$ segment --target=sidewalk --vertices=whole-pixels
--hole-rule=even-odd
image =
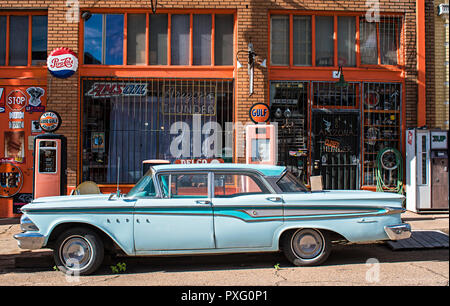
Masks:
[[[402,216],[403,222],[410,224],[413,231],[416,230],[439,230],[449,235],[449,213],[435,214],[418,214],[410,211],[406,211]]]

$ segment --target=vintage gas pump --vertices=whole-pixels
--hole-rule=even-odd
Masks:
[[[275,126],[273,125],[246,125],[246,163],[251,164],[264,164],[275,165],[277,161],[277,152]]]
[[[46,111],[40,118],[39,122],[40,126],[46,133],[35,137],[34,144],[34,164],[33,199],[46,196],[51,196],[66,195],[67,181],[66,171],[67,165],[67,158],[66,139],[64,135],[53,134],[61,126],[61,118],[56,112],[50,111]]]
[[[443,211],[448,211],[449,207],[448,168],[448,153],[447,149],[448,141],[448,131],[444,131],[421,129],[408,129],[406,135],[406,208],[411,211],[418,212]]]

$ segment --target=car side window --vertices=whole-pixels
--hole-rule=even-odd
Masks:
[[[171,174],[163,174],[159,176],[159,179],[162,193],[164,198],[208,198],[208,173],[191,174],[185,173],[175,174]]]
[[[147,175],[143,177],[142,177],[136,185],[130,191],[127,195],[127,197],[154,197],[156,196],[156,192],[152,177],[151,175]]]
[[[214,197],[218,198],[222,198],[233,197],[241,195],[260,194],[270,193],[266,186],[254,175],[250,174],[226,173],[214,173]]]

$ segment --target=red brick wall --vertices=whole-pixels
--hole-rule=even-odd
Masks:
[[[259,0],[237,1],[233,0],[217,1],[196,1],[158,0],[158,8],[190,9],[197,8],[237,9],[237,50],[246,50],[249,42],[253,43],[255,52],[263,57],[267,58],[268,47],[268,9],[310,10],[325,11],[352,11],[365,12],[368,8],[365,0],[307,0],[303,1],[295,0]],[[79,128],[78,123],[79,84],[78,73],[68,79],[62,80],[48,77],[48,84],[49,98],[48,109],[56,110],[62,115],[63,125],[60,132],[68,137],[68,185],[76,185],[77,162],[80,152],[78,148],[77,137]],[[65,16],[67,11],[66,0],[3,0],[0,4],[0,9],[32,9],[37,8],[48,9],[48,52],[58,47],[67,47],[78,53],[79,32],[77,23],[68,23]],[[380,0],[380,8],[382,12],[401,12],[405,14],[405,40],[406,68],[405,83],[406,123],[408,127],[416,125],[416,108],[417,98],[416,73],[415,0]],[[240,69],[236,75],[236,97],[237,109],[236,120],[244,122],[248,121],[248,110],[251,104],[268,100],[268,70],[255,68],[254,93],[250,98],[248,94],[248,78],[246,69]],[[93,7],[98,8],[151,8],[151,1],[119,1],[105,0],[99,1],[88,0],[79,2],[81,8]]]

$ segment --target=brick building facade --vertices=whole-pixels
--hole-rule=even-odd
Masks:
[[[294,86],[304,89],[306,110],[304,114],[306,159],[293,162],[297,166],[302,165],[305,178],[314,172],[314,162],[321,159],[312,153],[318,147],[312,138],[317,122],[331,120],[321,110],[342,111],[349,116],[346,122],[357,122],[361,124],[351,158],[356,166],[356,184],[351,188],[374,188],[374,179],[364,171],[364,160],[374,163],[376,152],[382,147],[376,147],[377,138],[394,137],[383,146],[393,143],[399,151],[404,152],[404,134],[407,127],[415,127],[421,115],[418,111],[417,30],[416,0],[377,1],[353,0],[316,0],[294,1],[287,0],[209,1],[157,1],[156,14],[186,15],[190,28],[190,57],[187,65],[176,65],[171,57],[171,50],[167,51],[169,63],[152,65],[148,48],[149,34],[148,25],[152,17],[151,1],[37,0],[12,1],[7,0],[0,3],[0,14],[4,16],[7,29],[12,28],[11,16],[30,13],[47,16],[47,54],[58,47],[66,47],[78,54],[80,64],[77,72],[68,79],[58,79],[51,76],[44,65],[32,65],[32,42],[28,43],[28,64],[14,67],[8,63],[8,54],[13,48],[6,47],[5,63],[0,68],[0,86],[10,90],[14,87],[41,86],[45,88],[47,97],[46,109],[58,111],[64,123],[58,132],[66,136],[68,141],[68,185],[72,187],[89,178],[96,179],[83,172],[86,167],[84,152],[92,153],[92,145],[86,144],[84,133],[86,126],[84,109],[94,106],[97,100],[89,98],[87,93],[95,84],[103,82],[145,82],[147,90],[153,84],[163,84],[167,91],[168,86],[183,86],[183,79],[193,80],[192,86],[204,86],[199,80],[214,79],[214,89],[224,96],[229,92],[233,95],[227,102],[232,104],[230,113],[232,122],[249,122],[249,108],[256,103],[266,103],[273,106],[280,102],[281,108],[274,107],[272,111],[289,109],[289,99],[276,97],[276,91]],[[86,64],[86,29],[90,29],[78,13],[88,11],[95,15],[145,15],[146,23],[144,59],[142,65],[128,64],[127,44],[127,21],[132,22],[131,17],[123,17],[123,62],[117,66],[103,63]],[[195,17],[198,13],[213,16],[208,23],[211,31],[212,49],[209,54],[209,64],[196,66],[193,42]],[[231,63],[216,65],[218,57],[214,50],[214,35],[223,30],[216,20],[225,15],[234,16],[231,58]],[[250,84],[247,68],[237,69],[237,61],[246,65],[246,52],[251,42],[259,60],[267,59],[268,66],[255,65],[253,94],[249,96]],[[336,36],[341,30],[341,21],[353,30],[349,36],[354,46],[345,52],[354,64],[340,61],[340,41]],[[440,109],[427,99],[427,122],[444,127],[439,116]],[[342,65],[346,82],[351,84],[345,95],[332,85],[338,80],[332,75]],[[363,55],[362,45],[370,41],[370,32],[375,34],[375,56],[370,59]],[[375,9],[378,4],[381,18],[372,29],[369,24],[367,12]],[[331,45],[321,45],[321,33],[327,33],[327,21],[331,26]],[[427,63],[427,82],[437,82],[437,65],[434,69]],[[298,52],[300,44],[296,35],[307,35],[305,53]],[[396,106],[381,105],[383,94],[395,99]],[[30,156],[22,166],[24,172],[30,173],[31,151],[25,154]],[[323,61],[318,57],[330,47],[334,53]],[[168,17],[169,47],[171,29],[178,21]],[[1,215],[12,215],[11,209],[4,204]],[[427,86],[427,96],[437,97],[438,93]],[[307,63],[297,65],[296,61],[306,53]],[[112,179],[101,179],[105,192]],[[331,97],[344,103],[338,106],[329,104]],[[4,41],[10,41],[15,32],[7,32]],[[314,30],[306,31],[298,24],[304,24]],[[234,156],[232,160],[243,162],[243,158]],[[232,88],[226,91],[223,84],[231,84]],[[383,125],[393,125],[392,129],[383,129]],[[372,98],[380,107],[370,105]],[[30,14],[29,30],[33,20]],[[325,90],[326,85],[335,91]],[[224,46],[216,42],[216,48]],[[162,156],[149,156],[146,158],[157,158]],[[107,40],[103,32],[103,43]],[[281,42],[275,46],[272,41]],[[287,48],[282,51],[281,44]],[[389,38],[393,46],[389,47]],[[5,152],[3,143],[0,147]]]

